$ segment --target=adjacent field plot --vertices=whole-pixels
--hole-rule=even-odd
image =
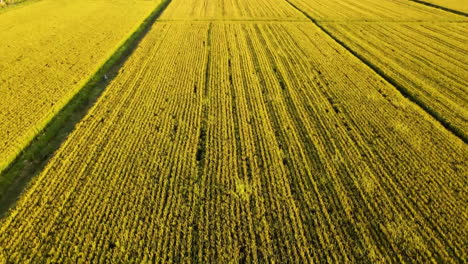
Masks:
[[[160,1],[126,0],[107,1],[103,0],[79,0],[75,1],[57,0],[44,0],[0,14],[0,171],[2,171],[73,95],[82,87],[85,82],[150,13]]]
[[[467,90],[468,84],[467,49],[468,18],[411,1],[388,0],[380,1],[367,0],[363,2],[349,1],[316,1],[322,3],[316,5],[300,0],[291,0],[292,5],[305,13],[334,37],[386,78],[391,79],[400,90],[442,123],[450,130],[466,141],[468,131]],[[330,10],[343,10],[334,13]]]
[[[211,0],[188,0],[184,1],[174,1],[166,10],[159,20],[161,21],[170,20],[225,20],[237,20],[241,21],[258,20],[268,20],[272,21],[279,20],[307,20],[302,14],[293,8],[285,0],[257,0],[247,1],[225,0],[209,1]]]
[[[8,4],[10,4],[22,2],[26,0],[2,0],[4,1],[0,1],[0,8],[7,5]]]
[[[360,23],[348,24],[330,23],[323,26],[353,50],[364,57],[402,85],[413,95],[434,111],[454,127],[466,135],[468,131],[468,55],[468,24],[432,24],[428,23],[416,24],[402,24]]]
[[[463,12],[468,13],[468,2],[465,0],[421,0],[421,2],[425,2],[443,7],[448,8],[459,11]]]
[[[48,164],[0,227],[0,252],[17,262],[51,260],[59,262],[73,262],[77,260],[121,262],[136,261],[224,263],[245,261],[249,262],[306,263],[311,261],[336,263],[365,262],[460,262],[467,257],[464,248],[467,235],[466,225],[466,145],[444,129],[311,23],[263,22],[193,22],[187,21],[156,24],[97,103]]]
[[[15,3],[20,2],[25,0],[5,0],[2,2],[7,4],[11,3]]]
[[[363,0],[359,1],[349,0],[330,0],[326,1],[320,0],[287,0],[319,21],[344,21],[396,21],[418,21],[422,20],[437,21],[458,21],[461,19],[468,21],[468,19],[437,9],[414,2],[406,0]]]

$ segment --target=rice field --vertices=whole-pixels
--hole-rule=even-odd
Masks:
[[[373,1],[265,0],[172,0],[91,108],[20,196],[16,204],[0,222],[0,258],[7,263],[390,263],[463,263],[467,261],[466,239],[468,235],[467,146],[462,135],[466,135],[466,90],[468,79],[466,65],[466,18],[410,1],[396,0]]]
[[[457,23],[429,24],[422,23],[410,24],[403,23],[393,24],[367,24],[363,23],[350,25],[333,23],[325,26],[331,33],[389,76],[406,89],[409,96],[413,97],[421,103],[431,114],[444,121],[453,130],[458,132],[466,141],[468,137],[466,133],[468,129],[468,111],[466,107],[468,103],[468,95],[467,91],[468,83],[468,45],[468,27],[464,24]]]
[[[462,12],[466,14],[468,13],[468,4],[463,0],[420,0],[420,2],[427,3],[435,5],[453,10]]]
[[[58,0],[42,0],[0,13],[0,172],[5,169],[60,110],[68,102],[150,13],[158,5],[159,1],[131,0],[78,0],[74,1]]]

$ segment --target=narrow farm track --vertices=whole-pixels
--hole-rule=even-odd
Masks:
[[[468,198],[466,189],[467,145],[419,107],[403,96],[398,90],[284,0],[217,0],[173,0],[122,67],[96,103],[51,159],[43,171],[35,177],[14,208],[0,223],[0,256],[13,263],[32,262],[84,263],[93,262],[127,263],[132,262],[184,263],[393,263],[463,263],[468,257],[465,248]],[[463,27],[448,32],[437,26],[419,27],[409,33],[404,25],[398,28],[401,34],[420,34],[419,39],[438,39],[446,44],[445,64],[454,68],[464,65],[455,58],[462,48],[459,44]],[[389,28],[371,25],[375,38],[394,36]],[[456,83],[450,70],[434,68],[435,72]],[[431,48],[412,43],[412,48],[429,53]],[[401,50],[404,42],[395,47],[403,57],[409,55]],[[450,34],[453,38],[442,39],[440,34]],[[441,94],[456,98],[447,91]],[[380,9],[388,8],[385,0]]]

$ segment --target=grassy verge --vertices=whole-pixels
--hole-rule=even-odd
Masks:
[[[141,40],[149,30],[153,24],[169,4],[172,0],[163,0],[156,8],[102,66],[98,70],[69,102],[57,114],[48,124],[8,167],[0,174],[0,216],[4,216],[7,211],[13,206],[31,179],[41,171],[53,155],[76,125],[86,114],[91,107],[96,101],[107,86],[117,75],[120,68],[135,49]]]

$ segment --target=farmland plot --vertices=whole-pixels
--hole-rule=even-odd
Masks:
[[[468,3],[464,0],[421,0],[421,2],[424,2],[447,8],[458,11],[466,13],[468,13]]]
[[[466,65],[468,50],[467,46],[468,18],[432,7],[409,1],[379,1],[367,0],[363,3],[352,1],[316,1],[323,3],[317,6],[301,0],[291,0],[292,5],[315,21],[335,39],[361,58],[364,62],[391,81],[404,94],[424,109],[451,131],[466,142],[468,141],[467,106],[468,69]],[[340,10],[332,13],[332,9]]]
[[[398,82],[408,89],[408,92],[426,105],[438,115],[466,137],[468,132],[468,89],[468,45],[468,28],[466,24],[374,24],[358,23],[350,25],[346,24],[333,23],[324,25],[335,36]]]
[[[0,14],[0,171],[2,171],[44,127],[50,120],[79,90],[90,77],[113,53],[116,49],[156,7],[159,1],[127,0],[104,1],[79,0],[75,1],[57,0],[43,0]]]
[[[0,8],[5,7],[10,4],[20,3],[21,2],[26,1],[24,0],[3,0],[1,1],[0,2]]]
[[[319,22],[331,22],[338,21],[357,22],[361,21],[386,22],[397,22],[434,21],[458,21],[463,18],[458,15],[453,14],[417,3],[409,0],[363,0],[359,1],[349,0],[331,0],[327,1],[317,0],[287,0],[288,2],[293,3],[296,7],[305,12]]]
[[[323,262],[338,263],[361,262],[460,262],[466,258],[465,245],[467,215],[463,213],[466,207],[466,145],[364,64],[288,5],[278,11],[275,2],[237,1],[239,13],[225,14],[218,2],[174,0],[160,22],[156,23],[95,105],[50,161],[42,173],[35,178],[16,206],[0,225],[0,247],[9,259],[16,262],[52,260],[58,262],[95,261],[123,262],[136,261],[223,263],[232,262]]]
[[[164,21],[168,20],[172,21],[177,20],[181,21],[188,20],[195,21],[199,20],[224,21],[241,21],[245,22],[253,20],[282,21],[289,20],[297,20],[308,21],[298,10],[294,10],[285,0],[259,0],[245,1],[223,0],[212,1],[206,0],[186,0],[184,1],[173,1],[158,21]]]

